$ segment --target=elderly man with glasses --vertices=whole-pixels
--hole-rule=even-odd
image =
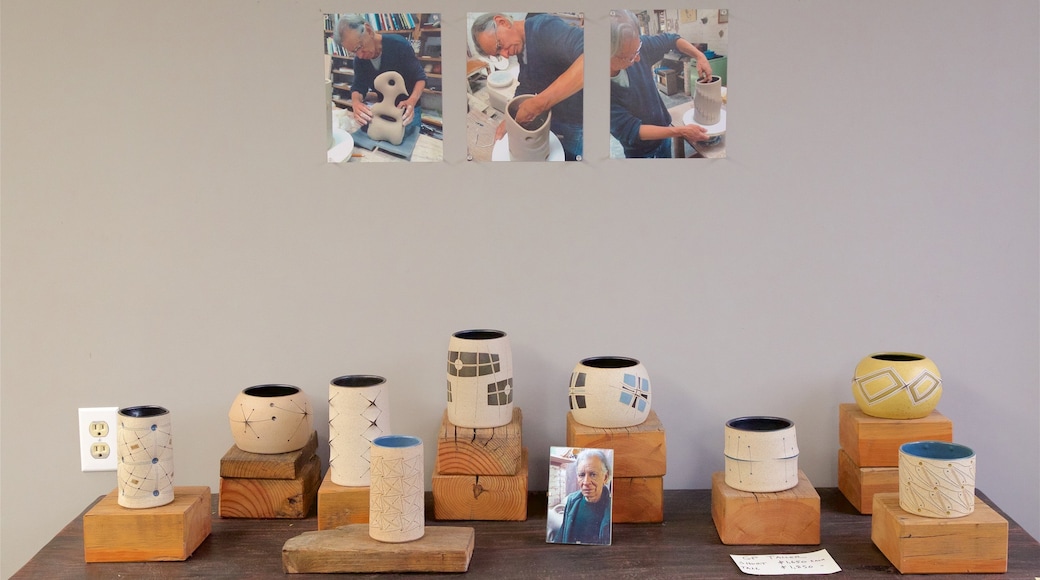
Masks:
[[[522,125],[548,110],[552,111],[550,130],[560,139],[567,160],[578,160],[582,153],[583,120],[584,36],[582,29],[569,25],[557,16],[546,14],[529,15],[523,20],[514,20],[500,13],[486,13],[476,18],[471,28],[472,38],[477,51],[486,56],[517,57],[520,67],[516,95],[527,94],[536,95],[523,103],[516,114],[516,121]],[[496,132],[496,139],[501,139],[505,133],[505,124],[500,124]]]
[[[692,44],[673,33],[664,33],[651,36],[641,35],[637,19],[631,11],[617,9],[611,13],[611,56],[610,60],[611,92],[610,132],[620,142],[627,158],[672,158],[671,137],[682,137],[691,142],[708,140],[708,136],[704,128],[696,125],[671,126],[671,117],[656,86],[652,65],[661,60],[666,53],[674,49],[695,59],[698,78],[710,78],[712,73],[708,59]]]
[[[368,92],[374,89],[374,80],[381,72],[396,71],[403,77],[408,96],[396,105],[404,111],[402,119],[406,127],[421,124],[421,110],[418,105],[426,84],[426,74],[411,44],[405,37],[395,34],[381,34],[375,31],[362,14],[344,14],[338,19],[333,39],[354,56],[354,77],[351,87],[351,100],[354,119],[362,126],[366,125],[372,120],[372,111],[364,102]]]

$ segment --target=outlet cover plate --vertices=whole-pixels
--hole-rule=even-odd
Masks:
[[[94,408],[79,408],[78,432],[79,452],[81,460],[81,471],[117,471],[117,407],[96,407]],[[105,448],[99,444],[107,445],[108,454],[104,456],[94,452],[98,447]]]

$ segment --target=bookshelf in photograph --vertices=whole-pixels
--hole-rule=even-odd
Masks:
[[[439,113],[441,109],[442,73],[440,15],[433,13],[369,13],[364,15],[373,29],[383,34],[397,34],[408,38],[426,72],[427,82],[421,102],[424,108]],[[330,77],[332,81],[332,101],[337,108],[351,109],[350,88],[354,78],[353,55],[342,47],[333,37],[337,14],[324,14],[324,29],[325,53],[328,57]]]

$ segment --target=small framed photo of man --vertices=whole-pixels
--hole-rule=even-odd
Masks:
[[[726,156],[725,141],[727,121],[728,11],[721,9],[617,10],[610,10],[610,126],[612,158],[721,158]]]
[[[548,492],[547,543],[598,545],[610,545],[612,534],[612,497],[613,449],[551,447]]]

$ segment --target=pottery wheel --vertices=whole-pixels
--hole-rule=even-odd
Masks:
[[[726,109],[722,108],[720,111],[720,117],[717,123],[710,125],[702,125],[694,121],[695,108],[690,108],[683,116],[682,118],[684,125],[692,125],[690,124],[700,125],[704,127],[709,137],[720,135],[726,133]]]
[[[492,161],[511,161],[508,145],[509,137],[508,133],[500,140],[495,142],[491,157]],[[550,147],[549,154],[547,161],[565,161],[565,155],[562,144],[556,135],[551,132],[549,134]]]

